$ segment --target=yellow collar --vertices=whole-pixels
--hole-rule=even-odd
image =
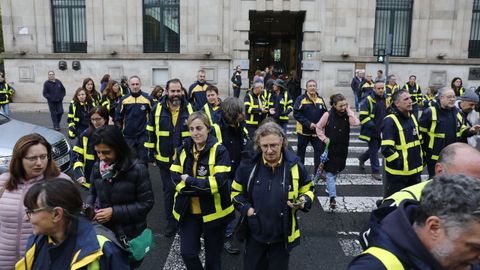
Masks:
[[[264,157],[262,153],[262,156],[263,162],[265,166],[272,168],[276,168],[276,167],[280,166],[283,160],[283,155],[282,152],[280,158],[277,163],[272,166],[271,167],[270,163],[267,162]]]

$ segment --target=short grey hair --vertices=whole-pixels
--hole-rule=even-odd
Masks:
[[[447,93],[445,92],[452,91],[453,91],[453,89],[448,87],[441,87],[443,88],[438,89],[438,96],[439,98],[445,95]]]
[[[415,225],[423,227],[428,217],[433,216],[437,216],[443,221],[443,225],[450,236],[455,231],[469,229],[472,224],[480,223],[480,182],[478,179],[461,174],[454,175],[443,175],[437,176],[423,189],[419,207],[415,217]]]
[[[254,149],[257,150],[260,148],[260,139],[263,137],[270,135],[276,135],[280,138],[281,138],[283,142],[282,145],[283,150],[285,150],[288,146],[288,140],[283,130],[276,122],[272,121],[266,121],[268,122],[263,122],[255,132],[253,137],[254,145]]]

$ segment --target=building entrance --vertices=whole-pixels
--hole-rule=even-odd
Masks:
[[[305,19],[305,12],[278,12],[268,11],[264,12],[250,11],[249,15],[250,25],[249,42],[250,40],[249,63],[249,77],[252,81],[256,70],[264,70],[268,66],[273,66],[275,77],[280,75],[289,76],[293,70],[299,79],[301,78],[301,73],[302,53],[301,49],[303,38],[302,26]]]

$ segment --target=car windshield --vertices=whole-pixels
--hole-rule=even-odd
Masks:
[[[10,119],[1,113],[0,114],[0,125],[2,125],[10,121]]]

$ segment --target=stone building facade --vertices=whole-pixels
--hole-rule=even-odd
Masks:
[[[234,66],[241,65],[243,72],[243,86],[248,86],[247,70],[257,68],[252,64],[259,59],[252,58],[253,43],[262,45],[261,41],[250,40],[257,26],[251,25],[254,17],[288,18],[289,14],[299,15],[297,39],[289,48],[297,48],[290,61],[301,76],[302,88],[308,79],[316,79],[319,83],[319,90],[324,97],[339,91],[351,97],[350,82],[356,68],[361,68],[375,75],[377,69],[385,69],[384,64],[378,63],[374,51],[377,0],[163,0],[158,2],[178,2],[178,24],[173,26],[179,34],[178,52],[146,53],[144,41],[145,15],[145,4],[155,0],[84,0],[84,28],[86,43],[86,51],[81,53],[55,52],[54,34],[53,1],[62,2],[61,0],[0,0],[5,50],[3,54],[7,81],[12,82],[17,90],[16,102],[44,102],[41,92],[48,70],[54,70],[67,89],[68,100],[85,77],[91,77],[98,83],[103,74],[108,73],[117,80],[122,75],[139,75],[147,92],[156,84],[164,85],[168,78],[179,77],[186,86],[194,82],[197,70],[205,69],[208,81],[218,86],[223,97],[232,95],[230,79]],[[449,85],[452,77],[462,77],[465,86],[476,86],[480,84],[480,73],[475,73],[480,64],[480,58],[469,58],[469,43],[471,39],[472,17],[476,0],[438,0],[434,1],[410,0],[412,4],[408,56],[390,58],[390,73],[397,75],[401,84],[407,81],[410,74],[417,74],[417,82],[424,88],[429,85]],[[275,27],[263,31],[279,32],[290,23],[286,20],[281,28]],[[66,61],[67,70],[59,70],[59,61]],[[76,70],[71,67],[74,61],[80,62],[80,69]],[[283,50],[278,62],[286,54]],[[272,22],[266,20],[260,26]],[[288,17],[277,17],[282,14]]]

